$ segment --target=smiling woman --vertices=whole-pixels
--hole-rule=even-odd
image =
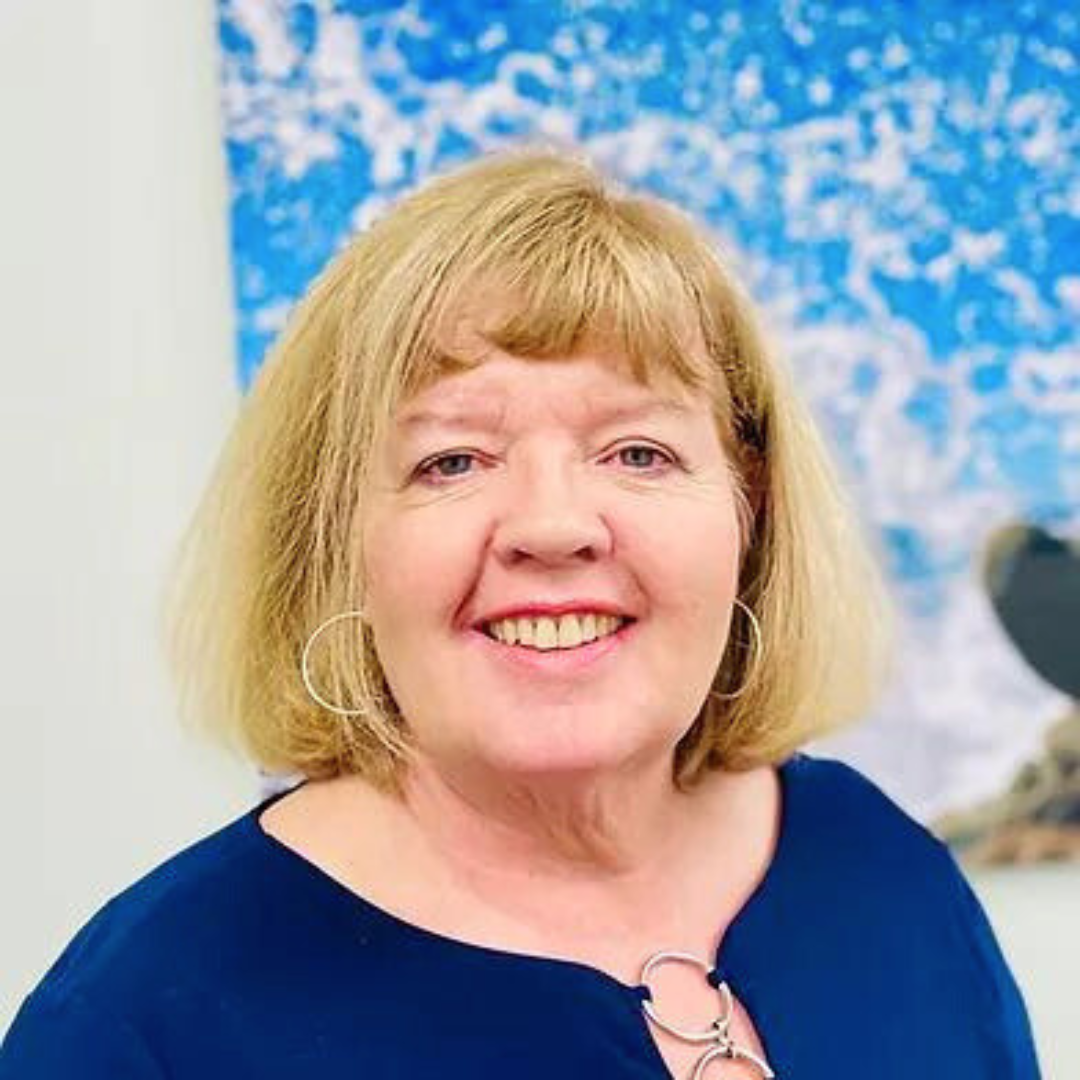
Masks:
[[[703,234],[672,206],[624,193],[570,154],[526,153],[484,159],[422,188],[344,250],[305,296],[249,396],[181,555],[174,599],[175,659],[191,717],[269,772],[301,773],[302,780],[171,859],[98,912],[28,998],[0,1054],[0,1077],[491,1077],[897,1078],[908,1075],[911,1030],[941,1076],[1017,1080],[1039,1074],[1023,1001],[982,910],[947,849],[853,769],[799,748],[865,712],[888,669],[889,611],[880,574],[810,416],[762,334],[748,298]]]
[[[679,210],[653,200],[618,193],[580,160],[542,153],[499,156],[427,185],[352,242],[313,286],[261,372],[227,448],[178,575],[178,659],[194,719],[230,737],[267,769],[322,777],[357,770],[385,787],[396,783],[409,751],[410,729],[378,658],[371,621],[340,624],[322,638],[313,662],[323,694],[357,714],[336,722],[302,691],[294,660],[309,634],[334,613],[364,607],[367,587],[407,564],[367,573],[363,557],[371,505],[397,484],[400,505],[428,499],[450,470],[488,471],[498,455],[481,452],[503,440],[506,404],[543,386],[574,398],[581,415],[563,417],[579,453],[604,451],[635,432],[629,408],[663,406],[649,422],[689,425],[702,463],[652,487],[654,503],[638,498],[642,514],[664,513],[718,487],[717,469],[726,468],[738,519],[738,552],[729,552],[732,592],[758,620],[762,650],[750,653],[755,628],[746,609],[721,603],[712,614],[732,615],[731,645],[713,672],[712,691],[740,691],[737,698],[706,696],[678,748],[676,776],[688,784],[714,764],[742,768],[780,761],[804,742],[864,713],[886,673],[891,618],[880,577],[813,423],[777,357],[769,352],[748,297],[712,247]],[[513,477],[537,467],[515,431]],[[456,501],[473,490],[456,481],[439,496]],[[463,435],[484,433],[485,445],[460,446]],[[544,419],[510,417],[518,427]],[[430,510],[421,528],[439,528]]]

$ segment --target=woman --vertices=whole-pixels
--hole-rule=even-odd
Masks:
[[[748,300],[702,236],[672,207],[615,192],[581,161],[535,152],[486,159],[421,189],[349,246],[311,289],[254,387],[187,544],[177,603],[177,656],[192,710],[265,769],[306,778],[173,858],[114,899],[86,925],[23,1005],[0,1055],[3,1080],[49,1077],[696,1077],[831,1080],[923,1074],[1026,1079],[1039,1075],[1024,1005],[980,906],[947,850],[852,768],[798,749],[865,710],[886,669],[885,594],[808,414],[764,344]]]

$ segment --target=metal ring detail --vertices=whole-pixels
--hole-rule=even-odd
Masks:
[[[318,626],[308,639],[303,650],[301,658],[301,674],[306,688],[309,694],[319,705],[335,714],[348,717],[361,715],[366,711],[363,709],[351,710],[340,707],[322,697],[317,691],[314,686],[309,666],[309,657],[313,646],[317,638],[329,627],[348,618],[364,618],[364,611],[354,610],[340,613],[331,617]]]
[[[733,1013],[732,993],[725,982],[720,982],[717,987],[722,1003],[721,1016],[712,1022],[708,1030],[700,1032],[687,1031],[677,1028],[660,1017],[651,999],[642,1000],[642,1007],[650,1019],[660,1028],[682,1040],[694,1043],[716,1042],[725,1038]],[[653,955],[643,967],[640,979],[642,984],[652,993],[648,980],[654,969],[664,963],[673,962],[688,964],[700,970],[707,979],[711,968],[698,957],[691,954],[673,951],[663,951]]]

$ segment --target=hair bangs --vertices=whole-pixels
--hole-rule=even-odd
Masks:
[[[515,357],[545,359],[569,358],[590,347],[624,357],[634,378],[650,387],[677,384],[690,391],[715,390],[721,378],[717,358],[708,354],[699,304],[672,252],[632,232],[625,222],[570,221],[567,228],[521,237],[493,237],[472,265],[459,265],[435,302],[436,313],[424,320],[429,328],[411,354],[409,369],[400,383],[405,397],[443,376],[475,367],[492,347]]]

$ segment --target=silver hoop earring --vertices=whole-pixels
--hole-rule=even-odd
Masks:
[[[743,609],[750,620],[754,639],[753,651],[754,655],[753,667],[757,666],[763,651],[762,636],[759,621],[750,608],[740,600],[735,599],[734,603]],[[752,676],[745,679],[741,688],[734,693],[724,694],[713,692],[710,696],[718,699],[727,700],[739,697],[751,680]]]
[[[368,711],[363,709],[349,710],[336,705],[328,701],[319,694],[314,687],[311,676],[309,665],[309,656],[315,641],[324,630],[337,623],[350,618],[364,618],[364,613],[359,610],[343,612],[331,617],[318,626],[308,639],[303,650],[301,658],[301,672],[303,681],[309,695],[322,707],[338,715],[347,717],[361,715]]]

